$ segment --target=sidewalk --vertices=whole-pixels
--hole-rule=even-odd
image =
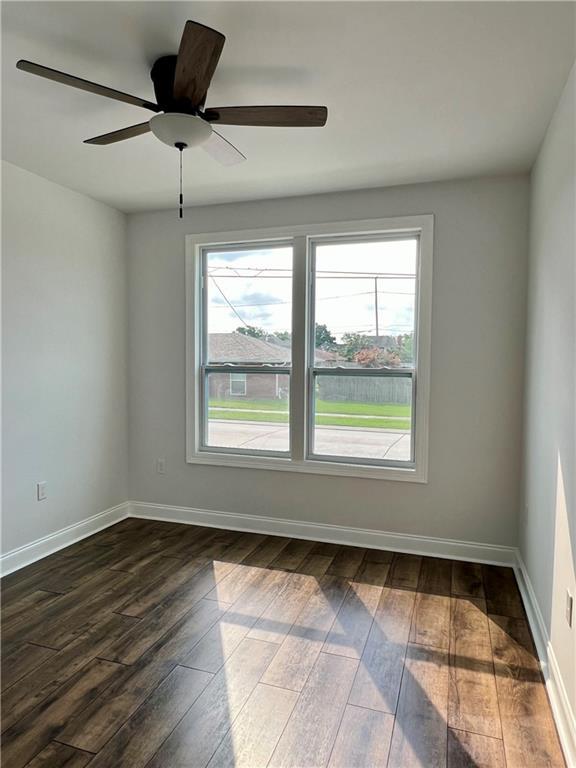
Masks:
[[[320,426],[315,429],[315,452],[319,454],[378,459],[410,460],[410,430],[371,428],[363,429],[355,427]],[[287,451],[289,446],[289,424],[280,424],[210,419],[208,442],[215,447],[225,447],[272,451]]]

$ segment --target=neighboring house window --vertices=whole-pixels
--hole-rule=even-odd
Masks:
[[[241,373],[230,373],[230,396],[246,396],[246,390],[247,374]]]
[[[420,481],[427,480],[428,410],[432,265],[432,215],[217,235],[187,237],[189,365],[188,390],[188,461],[251,466],[294,471]]]

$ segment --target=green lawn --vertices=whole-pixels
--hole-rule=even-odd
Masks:
[[[250,412],[246,410],[242,411],[235,411],[215,410],[209,407],[209,412],[210,418],[225,420],[264,422],[277,423],[288,423],[288,412],[263,413],[259,412]]]
[[[316,400],[316,413],[327,413],[374,416],[395,416],[399,418],[410,418],[410,405],[360,403]],[[242,409],[251,410],[265,410],[286,411],[288,407],[287,400],[247,400],[238,398],[227,400],[210,400],[210,407]]]
[[[338,417],[323,415],[319,414],[316,418],[316,424],[320,426],[345,426],[365,428],[410,429],[410,418],[402,419],[371,419],[367,418],[359,419],[352,416],[348,417]]]
[[[366,428],[410,429],[410,406],[393,404],[375,404],[335,402],[318,400],[316,404],[316,424],[320,426],[342,426]],[[210,400],[209,416],[214,419],[271,423],[288,423],[287,401],[279,400],[251,400]],[[385,416],[397,418],[377,418]],[[264,413],[259,411],[269,411]]]
[[[372,416],[393,416],[410,419],[411,409],[410,405],[388,404],[356,403],[350,402],[339,402],[316,400],[316,411],[319,413],[331,413]]]
[[[228,400],[222,400],[210,399],[209,403],[210,407],[244,409],[251,410],[255,409],[272,410],[276,410],[280,411],[288,409],[288,400],[274,399],[250,400],[242,398],[233,398]]]

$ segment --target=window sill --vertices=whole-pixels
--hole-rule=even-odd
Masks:
[[[252,469],[258,469],[330,476],[341,476],[418,483],[428,483],[427,472],[418,467],[403,468],[395,467],[385,467],[316,460],[310,459],[302,461],[273,457],[244,456],[219,453],[202,452],[187,456],[187,463],[194,464]]]

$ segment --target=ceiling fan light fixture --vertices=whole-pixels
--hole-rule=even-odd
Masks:
[[[209,139],[212,133],[212,129],[209,123],[197,116],[183,113],[164,113],[153,116],[149,122],[152,133],[161,141],[171,147],[177,147],[178,144],[190,147],[201,145]]]

